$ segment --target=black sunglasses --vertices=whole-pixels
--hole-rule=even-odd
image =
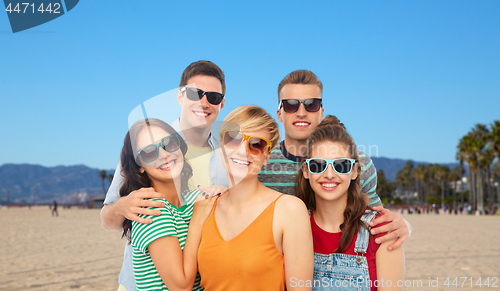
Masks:
[[[298,111],[300,107],[301,104],[303,104],[306,111],[309,112],[315,112],[319,111],[322,105],[322,99],[320,98],[310,98],[308,99],[303,100],[291,99],[285,99],[281,100],[280,109],[282,105],[285,112],[289,113],[293,113]]]
[[[204,96],[206,96],[209,103],[213,105],[219,105],[222,101],[224,97],[224,94],[217,92],[206,92],[202,90],[196,88],[190,87],[183,87],[180,89],[183,94],[185,92],[188,99],[192,101],[197,101],[201,100]]]

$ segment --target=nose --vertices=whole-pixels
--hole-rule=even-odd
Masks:
[[[335,177],[336,173],[334,170],[332,165],[330,164],[328,164],[327,168],[323,174],[326,177],[324,178],[333,179]]]
[[[164,149],[162,148],[164,147],[159,147],[158,150],[159,150],[158,159],[161,160],[165,160],[167,158],[168,154],[168,152]]]
[[[200,103],[203,109],[204,108],[208,108],[208,107],[210,104],[207,99],[207,98],[206,94],[202,96],[202,99],[200,99]]]
[[[239,146],[235,149],[236,153],[237,153],[242,156],[246,156],[248,153],[247,145],[247,141],[245,140],[243,140]]]
[[[305,107],[303,103],[301,103],[298,110],[297,109],[296,115],[299,117],[306,116],[307,114],[307,110],[306,112]]]

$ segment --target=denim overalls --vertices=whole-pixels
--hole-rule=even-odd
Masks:
[[[358,255],[350,255],[339,253],[334,253],[329,255],[314,253],[314,263],[313,290],[331,290],[340,291],[345,290],[370,291],[370,281],[367,261],[364,255],[366,253],[369,241],[369,231],[362,226],[356,240],[354,252]],[[370,221],[374,219],[377,213],[365,213],[360,219],[368,225]]]

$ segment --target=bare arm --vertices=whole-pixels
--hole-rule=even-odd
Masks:
[[[201,236],[203,225],[211,210],[216,199],[215,197],[195,202],[192,218],[189,227],[185,245],[182,251],[177,237],[163,237],[151,242],[148,248],[152,259],[157,270],[168,289],[173,291],[182,290],[192,290],[197,272],[197,256],[199,245],[201,241]]]
[[[103,206],[100,214],[103,227],[109,231],[117,231],[122,230],[124,220],[127,219],[136,221],[140,223],[151,223],[152,219],[146,219],[139,217],[139,214],[150,215],[159,215],[161,211],[149,209],[148,207],[154,207],[159,208],[164,207],[164,203],[159,201],[143,200],[146,198],[164,198],[163,194],[155,192],[153,188],[142,188],[132,192],[128,195],[120,198],[114,202]]]
[[[379,233],[388,232],[388,234],[376,239],[376,243],[382,243],[386,242],[390,240],[394,240],[394,242],[387,245],[387,250],[391,251],[400,247],[409,237],[411,233],[411,225],[404,219],[403,219],[399,213],[394,213],[386,209],[381,206],[372,207],[373,209],[382,213],[383,215],[379,217],[374,219],[370,222],[370,226],[375,226],[386,221],[391,223],[376,228],[372,228],[371,233],[374,235]]]
[[[308,281],[312,282],[314,266],[314,258],[312,236],[309,215],[303,202],[295,197],[286,195],[276,202],[282,205],[283,210],[276,213],[281,216],[280,221],[283,226],[282,242],[284,258],[285,276],[287,290],[311,290],[311,287],[306,287]]]
[[[404,278],[405,260],[404,251],[402,246],[392,251],[388,251],[387,247],[395,242],[395,239],[389,240],[381,244],[376,254],[376,260],[377,278],[379,285],[378,290],[382,291],[393,290],[402,290],[403,282]]]

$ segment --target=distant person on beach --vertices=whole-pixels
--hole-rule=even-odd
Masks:
[[[324,120],[308,138],[306,150],[297,174],[295,192],[298,197],[303,200],[311,211],[310,218],[314,247],[314,275],[313,282],[320,282],[320,286],[314,286],[312,290],[336,290],[340,286],[348,286],[352,289],[345,288],[341,290],[372,290],[403,290],[396,286],[397,281],[404,279],[404,254],[402,246],[390,252],[387,247],[395,242],[396,238],[386,241],[380,245],[374,241],[384,233],[374,235],[370,234],[370,222],[381,215],[370,207],[368,197],[361,192],[360,177],[361,173],[360,158],[354,142],[341,125],[328,125],[330,116]]]
[[[130,129],[125,138],[120,160],[122,167],[123,184],[120,189],[120,196],[125,197],[134,191],[149,188],[163,194],[163,198],[147,199],[146,201],[159,203],[161,207],[149,207],[148,211],[161,213],[157,215],[138,215],[143,219],[149,219],[153,222],[148,224],[127,220],[123,225],[123,233],[131,243],[133,250],[133,266],[137,290],[204,290],[200,286],[200,278],[197,274],[197,252],[201,237],[202,226],[210,211],[215,199],[209,199],[195,204],[195,199],[205,199],[201,194],[201,190],[188,190],[188,181],[192,174],[192,168],[184,158],[188,149],[186,143],[174,129],[164,122],[157,119],[147,119],[135,123]]]
[[[51,213],[52,211],[52,215],[53,217],[55,212],[56,216],[57,218],[58,216],[57,206],[58,206],[56,201],[54,199]]]
[[[178,95],[178,101],[182,109],[180,118],[171,125],[189,147],[185,157],[189,160],[188,156],[197,157],[197,163],[192,163],[193,175],[189,182],[189,188],[193,190],[198,188],[210,195],[220,193],[227,185],[227,176],[217,149],[219,145],[217,139],[211,135],[211,129],[225,103],[225,76],[221,69],[213,63],[208,61],[197,61],[189,65],[184,71],[181,77]],[[144,199],[149,198],[162,198],[164,193],[159,193],[152,188],[148,188],[132,191],[129,195],[120,197],[119,191],[124,179],[121,173],[121,165],[118,164],[113,180],[107,193],[101,213],[101,218],[104,228],[110,231],[120,230],[125,221],[134,221],[147,224],[153,221],[149,219],[144,219],[139,215],[155,215],[156,211],[153,211],[146,207],[161,207],[162,203]],[[132,267],[132,249],[127,243],[124,253],[124,260],[119,280],[121,290],[136,290],[135,282]],[[219,184],[223,187],[214,187]],[[215,186],[208,189],[209,186]]]
[[[290,73],[278,84],[278,95],[279,107],[277,111],[278,120],[284,124],[285,139],[271,152],[270,161],[263,167],[259,175],[259,179],[264,185],[282,193],[293,194],[295,183],[295,175],[300,166],[301,159],[307,147],[307,140],[318,124],[324,119],[324,109],[322,105],[322,98],[323,84],[313,72],[306,70],[298,70]],[[378,211],[383,212],[383,216],[372,221],[373,226],[384,222],[392,222],[384,226],[373,230],[373,232],[390,232],[389,234],[381,237],[376,241],[380,243],[397,238],[396,242],[388,247],[393,249],[398,247],[409,238],[411,226],[397,213],[393,213],[383,208],[376,192],[377,182],[377,174],[376,169],[371,159],[366,153],[359,151],[361,171],[360,178],[363,192],[370,198],[370,205]],[[340,124],[337,118],[334,123]]]

